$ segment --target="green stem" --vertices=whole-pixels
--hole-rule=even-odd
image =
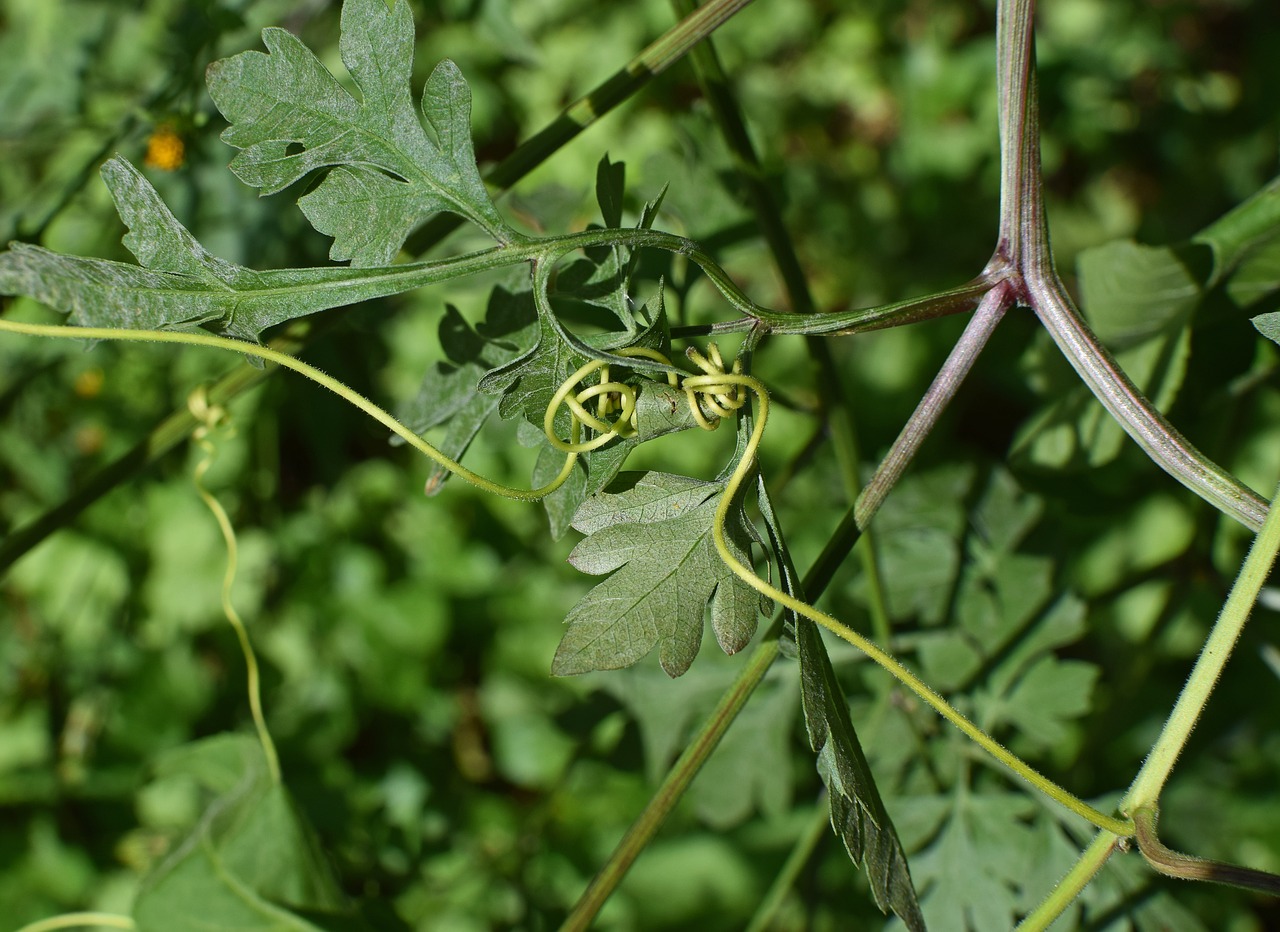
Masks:
[[[720,500],[712,527],[713,538],[718,554],[734,574],[762,594],[789,610],[810,619],[859,649],[913,692],[924,702],[1003,765],[1044,794],[1096,826],[1123,836],[1131,835],[1132,823],[1103,813],[1041,774],[1005,748],[971,721],[890,654],[833,617],[778,589],[739,562],[727,545],[724,531],[729,509],[743,482],[753,468],[769,409],[768,395],[763,385],[751,376],[724,373],[715,383],[743,385],[756,395],[759,407],[754,427],[738,465],[729,479]],[[686,379],[686,385],[700,386],[704,378],[711,382],[712,376]]]
[[[1105,830],[1098,833],[1070,870],[1058,883],[1049,894],[1017,927],[1017,932],[1042,932],[1050,927],[1076,899],[1114,852],[1121,839],[1111,832]]]
[[[1121,804],[1121,812],[1131,813],[1140,808],[1156,806],[1164,785],[1207,703],[1240,635],[1280,548],[1280,507],[1274,502],[1267,512],[1261,530],[1255,539],[1217,620],[1159,737]]]
[[[746,932],[766,932],[770,928],[774,917],[783,904],[801,871],[808,862],[821,839],[830,831],[831,819],[829,810],[825,802],[820,801],[803,832],[785,861],[747,927]]]
[[[0,319],[0,330],[28,335],[81,340],[114,340],[130,342],[155,342],[206,347],[248,355],[296,372],[337,395],[386,427],[420,452],[463,479],[492,494],[521,501],[538,501],[560,486],[571,472],[577,454],[570,453],[560,474],[548,485],[538,489],[524,490],[504,486],[477,474],[444,454],[403,425],[392,415],[340,381],[293,357],[266,347],[204,333],[132,330],[29,324]]]
[[[130,916],[97,912],[81,912],[64,914],[35,922],[22,927],[16,932],[52,932],[63,929],[91,926],[106,927],[131,930],[137,927]]]
[[[753,652],[742,671],[719,701],[711,714],[676,762],[644,809],[627,831],[602,869],[591,882],[561,927],[561,932],[585,932],[637,857],[649,843],[728,729],[779,654],[777,639],[782,627],[779,622]]]

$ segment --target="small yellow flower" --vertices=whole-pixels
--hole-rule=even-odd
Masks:
[[[150,167],[172,172],[181,167],[185,160],[185,146],[180,136],[169,126],[159,126],[151,135],[148,140],[144,164]]]

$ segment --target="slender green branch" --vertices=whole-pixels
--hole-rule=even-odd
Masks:
[[[1067,874],[1058,882],[1050,893],[1017,927],[1017,932],[1042,932],[1050,927],[1071,905],[1115,851],[1121,839],[1111,832],[1103,830],[1098,833]]]
[[[727,373],[717,376],[692,376],[684,384],[696,391],[704,386],[741,385],[756,395],[758,406],[755,425],[738,465],[730,477],[720,500],[712,527],[713,538],[720,557],[739,578],[776,603],[815,622],[856,647],[912,691],[924,702],[1003,765],[1041,792],[1098,827],[1122,836],[1131,835],[1131,823],[1103,813],[1041,774],[1006,749],[972,722],[890,654],[834,618],[776,588],[739,562],[727,545],[724,530],[729,508],[754,464],[769,409],[768,395],[763,385],[751,376]]]
[[[586,889],[561,927],[561,932],[585,932],[635,860],[649,843],[718,744],[753,692],[760,684],[779,652],[777,639],[782,627],[779,621],[751,655],[746,664],[669,772],[644,809],[627,831],[608,860]]]
[[[30,324],[0,319],[0,330],[28,335],[81,340],[114,340],[130,342],[156,342],[206,347],[248,355],[296,372],[334,393],[395,433],[420,452],[465,480],[492,494],[523,501],[538,501],[563,484],[572,469],[577,454],[570,453],[560,474],[546,486],[531,490],[516,489],[496,483],[474,472],[442,453],[398,421],[395,417],[340,381],[300,360],[266,347],[204,333],[130,330]]]
[[[1280,505],[1274,504],[1268,510],[1261,530],[1255,539],[1217,620],[1160,735],[1121,805],[1121,811],[1128,812],[1156,805],[1164,785],[1207,703],[1239,637],[1280,549]]]
[[[745,932],[767,932],[804,866],[812,856],[819,843],[830,830],[831,818],[825,799],[821,798],[808,824],[804,829],[753,916]]]
[[[91,926],[106,927],[131,930],[136,928],[134,921],[128,916],[98,912],[80,912],[64,914],[35,922],[22,927],[16,932],[53,932],[57,930]]]

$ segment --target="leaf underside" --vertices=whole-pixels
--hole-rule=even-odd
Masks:
[[[330,256],[360,266],[389,265],[411,232],[434,212],[451,211],[475,223],[501,243],[517,238],[496,210],[477,169],[470,131],[471,92],[456,65],[448,59],[438,64],[425,85],[421,110],[433,134],[429,136],[413,105],[410,84],[414,38],[413,18],[409,3],[398,0],[389,8],[384,0],[348,0],[342,7],[340,54],[359,91],[359,99],[349,93],[300,40],[280,28],[266,28],[261,36],[269,52],[245,52],[209,66],[207,80],[212,99],[231,125],[221,138],[241,151],[230,165],[240,180],[269,194],[282,190],[317,169],[331,169],[322,182],[299,202],[304,214],[318,231],[334,238]]]
[[[552,672],[557,676],[624,667],[636,662],[658,645],[661,668],[674,677],[687,671],[701,643],[706,607],[710,602],[712,627],[722,649],[733,654],[749,643],[757,624],[760,601],[756,591],[732,574],[716,551],[710,533],[722,486],[660,472],[621,474],[621,491],[607,491],[585,501],[576,513],[572,526],[588,535],[571,554],[570,561],[578,570],[597,575],[614,574],[591,590],[566,616],[567,629],[553,661]],[[750,538],[741,509],[731,508],[725,535],[738,560],[749,566]]]

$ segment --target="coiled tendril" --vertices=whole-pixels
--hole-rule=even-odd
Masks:
[[[570,454],[581,454],[600,448],[614,439],[633,437],[638,433],[636,388],[623,382],[611,380],[610,364],[601,360],[591,360],[572,373],[559,387],[547,407],[543,420],[544,433],[554,447]],[[692,346],[686,350],[686,355],[702,374],[685,376],[681,381],[674,372],[667,372],[668,384],[674,388],[683,387],[694,422],[704,430],[715,430],[723,418],[727,418],[747,403],[749,395],[744,384],[731,380],[742,375],[741,359],[735,361],[731,370],[727,370],[718,347],[711,342],[705,356]],[[672,361],[660,351],[645,347],[627,347],[615,352],[620,357],[643,357],[670,366]],[[554,423],[562,405],[569,410],[571,417],[570,437],[567,441],[557,435]],[[595,372],[599,372],[599,382],[576,391],[576,387]],[[590,441],[579,440],[584,426],[597,434]],[[593,399],[595,403],[594,414],[587,406]]]

